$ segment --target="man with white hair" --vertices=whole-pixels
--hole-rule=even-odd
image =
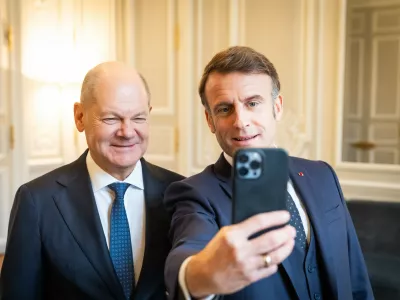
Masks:
[[[0,299],[165,299],[165,294],[163,275],[165,259],[171,247],[167,237],[170,219],[162,205],[163,193],[169,184],[184,177],[149,163],[142,158],[147,149],[149,135],[150,93],[144,78],[135,70],[117,62],[109,62],[98,65],[88,72],[82,85],[81,102],[74,105],[75,125],[80,132],[85,132],[88,148],[76,161],[55,170],[21,186],[16,194],[10,218],[7,246],[0,281]]]

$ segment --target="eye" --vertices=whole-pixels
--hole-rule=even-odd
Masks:
[[[104,123],[110,125],[116,124],[119,120],[118,118],[103,118],[102,121]]]
[[[147,121],[147,118],[143,117],[137,117],[133,119],[134,122],[139,123],[143,123]]]
[[[256,107],[259,103],[260,102],[252,101],[247,104],[251,107]]]
[[[221,107],[217,109],[217,113],[221,113],[224,114],[229,112],[230,111],[229,107]]]

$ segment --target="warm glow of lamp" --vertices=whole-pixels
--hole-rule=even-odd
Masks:
[[[43,82],[64,83],[80,83],[88,70],[103,61],[112,59],[114,57],[113,44],[111,40],[112,26],[108,23],[101,19],[101,12],[85,10],[85,23],[77,21],[76,10],[72,1],[64,3],[61,12],[56,1],[51,1],[41,8],[34,9],[34,14],[26,12],[24,17],[26,24],[22,32],[22,73],[27,77],[36,81]]]
[[[79,101],[80,88],[84,77],[88,70],[101,62],[115,59],[115,23],[113,11],[114,7],[112,1],[104,0],[88,1],[84,0],[64,1],[42,1],[20,0],[22,25],[21,32],[21,67],[24,88],[23,95],[24,99],[29,105],[33,114],[29,116],[30,136],[32,147],[31,157],[40,157],[44,155],[63,156],[64,161],[71,161],[86,148],[86,142],[83,135],[73,137],[76,132],[73,115],[73,103]]]

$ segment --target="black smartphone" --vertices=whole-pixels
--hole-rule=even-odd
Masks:
[[[238,223],[254,215],[265,212],[269,212],[279,210],[286,210],[286,201],[287,187],[289,176],[288,155],[286,151],[280,148],[244,148],[237,151],[234,156],[233,181],[233,223]]]

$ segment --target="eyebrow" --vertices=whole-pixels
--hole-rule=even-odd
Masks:
[[[264,101],[265,99],[260,95],[256,94],[245,98],[239,101],[243,103],[244,103],[257,100],[260,101]],[[217,111],[220,107],[227,106],[231,106],[232,104],[232,102],[228,101],[223,101],[219,103],[213,108],[214,112],[218,112]]]
[[[254,95],[249,97],[248,97],[242,100],[239,101],[243,102],[247,102],[256,100],[263,101],[264,101],[264,98],[260,95]]]
[[[115,116],[113,117],[123,118],[123,116],[122,116],[118,113],[112,111],[108,111],[108,112],[101,113],[101,117],[104,117],[110,115]],[[130,117],[131,118],[135,118],[143,115],[147,116],[147,115],[146,111],[142,111],[140,112],[139,112]]]
[[[133,114],[133,118],[135,118],[143,115],[147,116],[147,112],[146,111],[142,111],[138,113],[137,112],[134,116]]]

